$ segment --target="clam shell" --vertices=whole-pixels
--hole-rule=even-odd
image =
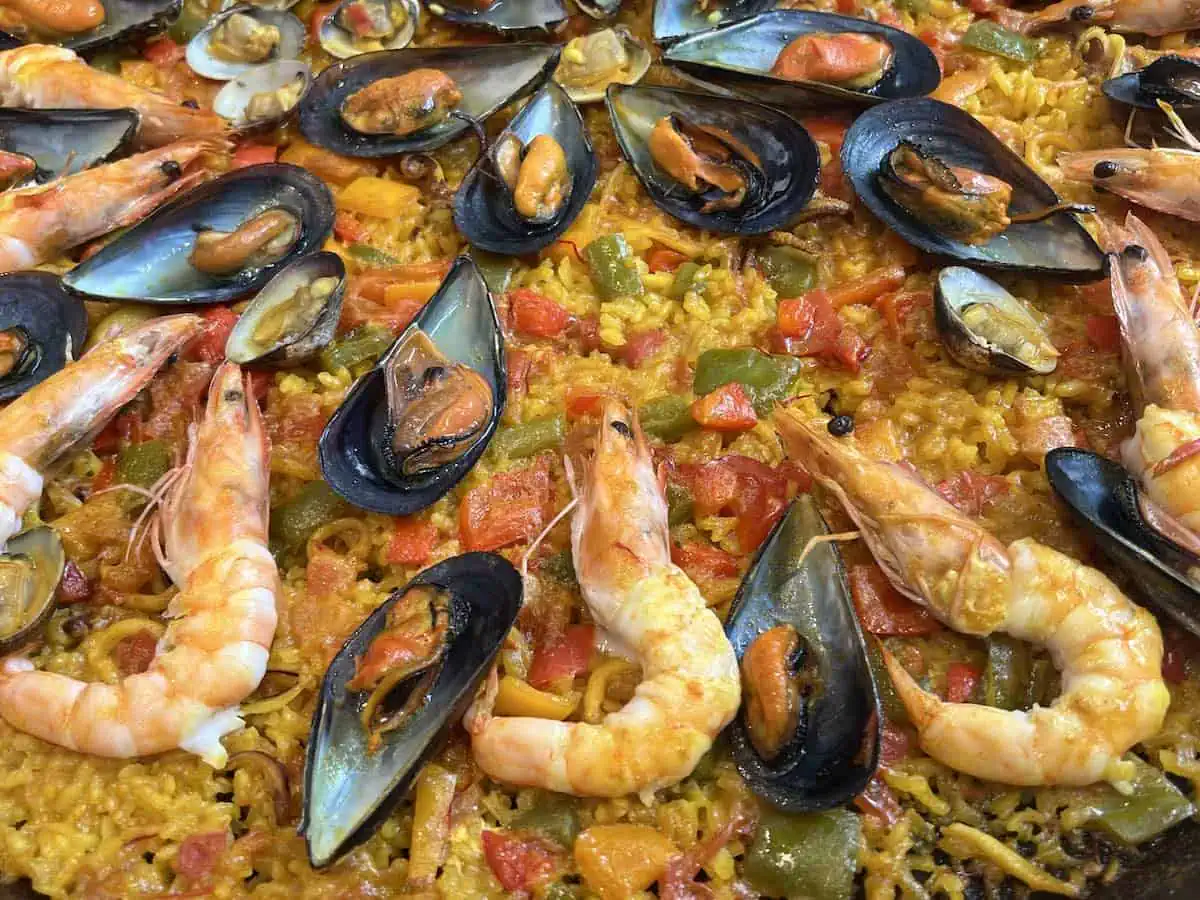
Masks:
[[[267,63],[231,62],[214,57],[209,50],[209,45],[217,28],[230,17],[240,13],[249,15],[261,23],[276,26],[280,32],[280,42],[268,62],[296,59],[304,49],[307,33],[304,23],[289,12],[274,10],[243,3],[223,10],[211,18],[206,26],[188,42],[186,56],[189,67],[197,74],[213,80],[229,81],[258,65]]]
[[[573,86],[560,80],[556,69],[555,81],[563,88],[574,103],[583,104],[603,101],[608,86],[613,83],[626,84],[635,84],[641,81],[649,69],[653,61],[651,51],[624,26],[618,26],[612,30],[621,38],[629,59],[629,66],[624,75],[617,79],[594,86]]]
[[[325,51],[337,59],[347,59],[364,53],[354,46],[348,34],[333,21],[336,9],[324,19],[318,31],[318,40]],[[421,6],[417,0],[390,0],[393,5],[398,4],[402,6],[407,14],[406,25],[397,31],[396,35],[381,49],[386,50],[402,49],[410,44],[420,20]]]
[[[455,8],[452,0],[439,0],[425,4],[431,13],[458,25],[486,29],[500,33],[536,30],[548,30],[566,20],[567,12],[561,0],[496,0],[486,9],[479,12]]]
[[[0,401],[11,400],[48,378],[80,355],[87,336],[88,317],[80,297],[65,291],[59,278],[49,273],[32,271],[0,275],[0,330],[22,328],[40,348],[40,354],[32,367],[0,378]]]
[[[291,117],[310,89],[313,82],[310,65],[296,60],[280,60],[275,62],[251,68],[230,81],[218,92],[213,101],[213,111],[230,121],[238,130],[266,130],[277,126]],[[296,103],[280,116],[253,121],[245,120],[245,110],[253,97],[262,92],[282,88],[297,80],[302,80],[304,85]]]
[[[36,181],[45,182],[66,174],[71,174],[124,155],[131,147],[138,127],[139,119],[137,113],[128,109],[98,110],[50,109],[44,110],[18,109],[0,109],[0,149],[29,156],[37,165]]]
[[[61,579],[65,566],[65,554],[60,537],[53,528],[43,526],[27,530],[9,539],[1,556],[9,558],[23,557],[31,563],[37,583],[34,588],[35,594],[25,623],[16,630],[0,638],[0,653],[11,653],[32,640],[44,627],[56,608],[56,589]],[[12,602],[12,597],[2,597],[0,602]]]

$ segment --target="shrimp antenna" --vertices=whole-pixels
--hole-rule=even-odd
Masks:
[[[862,532],[858,530],[813,536],[806,544],[802,551],[796,564],[797,569],[803,564],[810,552],[820,545],[842,542],[850,542],[862,538]]]
[[[1167,130],[1169,134],[1181,141],[1189,148],[1193,150],[1200,150],[1200,140],[1190,131],[1171,105],[1163,100],[1158,100],[1157,104],[1169,121],[1171,126]]]
[[[566,506],[558,512],[533,540],[522,556],[519,570],[523,580],[528,576],[528,564],[529,560],[540,544],[562,519],[578,506],[579,501],[577,496],[573,496]]]

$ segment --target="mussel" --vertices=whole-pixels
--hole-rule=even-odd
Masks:
[[[227,81],[235,78],[254,66],[276,61],[296,59],[303,50],[307,35],[304,24],[289,12],[272,10],[240,3],[218,13],[189,41],[186,52],[188,65],[197,74],[210,79]]]
[[[36,0],[25,0],[20,6],[27,12],[39,14],[35,16],[16,15],[9,19],[0,19],[0,36],[10,37],[18,43],[44,43],[61,45],[81,53],[91,53],[113,43],[132,43],[163,31],[179,16],[183,0],[83,0],[73,5],[84,11],[83,17],[73,16],[83,28],[75,26],[65,29],[63,24],[40,14],[52,11],[58,5]]]
[[[562,0],[439,0],[425,4],[430,12],[457,25],[487,29],[501,34],[534,30],[547,31],[566,20],[567,12]]]
[[[572,39],[563,49],[561,60],[553,76],[575,103],[599,102],[604,99],[605,92],[609,84],[637,84],[650,68],[652,58],[648,48],[623,26],[588,33]]]
[[[995,375],[1049,374],[1056,368],[1059,355],[1040,324],[1022,302],[993,280],[967,267],[945,267],[938,273],[934,295],[935,324],[948,352],[960,365],[972,370]]]
[[[1097,244],[1070,212],[1080,208],[1063,206],[1055,191],[976,119],[956,107],[927,98],[892,101],[860,114],[847,132],[841,153],[842,167],[862,202],[892,230],[921,250],[980,268],[1033,271],[1076,281],[1092,281],[1103,277],[1107,263]],[[996,195],[1006,198],[1001,211]],[[985,240],[977,240],[983,232],[991,235]],[[981,184],[980,196],[970,195]]]
[[[284,164],[266,164],[239,169],[200,186],[169,203],[67,273],[63,279],[70,289],[98,298],[151,303],[198,304],[226,302],[258,290],[292,260],[318,250],[333,229],[334,201],[326,185],[304,169]]]
[[[330,419],[319,442],[319,459],[326,482],[343,498],[364,509],[394,515],[407,515],[429,506],[460,481],[483,453],[500,420],[506,397],[506,373],[503,343],[495,308],[480,271],[468,256],[457,258],[442,286],[371,371],[358,380]]]
[[[559,48],[534,43],[427,49],[408,49],[360,55],[329,67],[318,77],[299,109],[300,130],[309,141],[346,156],[369,157],[429,151],[453,140],[503,107],[536,90],[551,74],[558,62]]]
[[[323,49],[335,58],[344,59],[365,53],[405,48],[411,42],[420,20],[420,4],[415,0],[342,0],[330,15],[323,20],[318,30],[318,39]]]
[[[447,730],[461,719],[514,622],[521,605],[521,577],[507,561],[495,554],[470,553],[446,560],[424,571],[375,610],[347,641],[330,664],[322,682],[306,756],[303,817],[300,826],[313,867],[323,867],[370,837],[405,795],[423,764],[437,753]],[[409,638],[409,652],[399,655],[380,652],[375,640],[393,629]]]
[[[130,149],[138,127],[138,115],[132,110],[124,109],[104,110],[56,110],[0,109],[0,149],[30,158],[36,166],[31,178],[39,182],[47,182],[62,175],[74,173],[122,155]]]
[[[842,805],[860,793],[876,769],[880,737],[879,703],[863,637],[854,611],[840,554],[833,543],[809,543],[829,532],[811,495],[799,496],[764,544],[731,605],[726,631],[740,662],[743,686],[743,711],[729,728],[735,763],[753,791],[776,806],[790,812],[814,811]]]
[[[55,608],[55,594],[65,566],[65,552],[57,533],[51,528],[42,526],[28,530],[10,538],[0,556],[0,653],[10,653],[35,636],[49,619]]]
[[[1070,509],[1074,517],[1112,561],[1130,576],[1130,584],[1135,591],[1190,632],[1200,637],[1200,557],[1151,524],[1147,503],[1132,476],[1118,464],[1087,450],[1063,447],[1050,450],[1045,457],[1046,474],[1054,492]]]
[[[78,297],[64,290],[59,278],[49,273],[31,271],[0,275],[0,401],[10,400],[46,379],[80,356],[87,335],[88,321],[84,305]]]
[[[799,214],[814,192],[819,176],[819,156],[814,142],[801,125],[779,110],[753,103],[731,104],[723,97],[668,88],[613,85],[607,91],[607,102],[614,131],[624,154],[654,202],[674,217],[697,227],[725,233],[760,234],[783,227]]]
[[[266,130],[277,126],[290,117],[313,83],[309,65],[296,60],[281,60],[276,62],[250,68],[227,83],[214,97],[213,110],[242,132]]]
[[[653,36],[656,43],[661,44],[669,43],[694,33],[708,30],[753,16],[771,9],[777,5],[778,0],[656,0],[653,17]]]
[[[528,103],[467,175],[455,199],[454,214],[456,225],[471,244],[489,251],[513,256],[533,253],[557,239],[569,226],[586,203],[596,180],[597,164],[581,115],[560,87],[550,81]]]
[[[776,10],[680,41],[665,52],[663,61],[707,86],[773,105],[806,107],[836,104],[872,105],[886,100],[922,96],[939,86],[941,69],[931,50],[922,41],[904,31],[867,20],[828,13]]]
[[[1106,80],[1102,86],[1104,93],[1112,100],[1132,107],[1158,110],[1158,101],[1163,101],[1171,105],[1178,113],[1191,113],[1194,107],[1200,106],[1200,60],[1176,55],[1166,55],[1155,60],[1142,69]]]
[[[346,282],[346,270],[341,258],[333,253],[323,251],[296,260],[273,277],[246,307],[229,336],[225,352],[226,358],[236,363],[271,362],[281,365],[296,365],[312,357],[332,339],[337,328]]]

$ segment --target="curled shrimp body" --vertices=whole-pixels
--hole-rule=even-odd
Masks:
[[[890,654],[885,655],[889,673],[929,755],[955,769],[980,778],[1022,786],[1089,784],[1099,780],[1126,781],[1131,773],[1121,754],[1160,730],[1170,698],[1161,676],[1162,638],[1153,616],[1132,602],[1101,573],[1029,538],[1004,546],[982,526],[966,518],[904,467],[868,458],[848,439],[832,438],[824,424],[793,408],[779,411],[775,420],[789,453],[842,502],[892,583],[956,631],[979,635],[1000,631],[1046,647],[1062,676],[1062,694],[1049,706],[1011,712],[980,705],[945,702],[922,689]]]
[[[1083,23],[1095,23],[1116,32],[1159,36],[1179,31],[1187,31],[1200,26],[1200,3],[1195,0],[1059,0],[1032,14],[1008,9],[997,12],[996,19],[1005,27],[1025,33],[1035,33],[1064,24]]]
[[[183,169],[205,153],[219,151],[222,143],[198,140],[181,142],[61,178],[49,184],[0,194],[0,273],[34,267],[57,257],[75,246],[141,219],[163,203],[207,177],[203,170],[184,174]]]
[[[180,590],[166,610],[169,623],[147,672],[131,675],[114,684],[88,683],[58,674],[35,670],[23,657],[9,658],[0,677],[0,715],[16,728],[66,748],[107,757],[135,757],[181,748],[197,754],[217,768],[225,764],[226,754],[219,738],[242,725],[236,706],[256,688],[264,673],[276,623],[277,569],[267,546],[268,479],[266,441],[260,414],[238,366],[227,362],[214,375],[204,419],[196,429],[183,472],[165,501],[160,518],[166,570]]]
[[[612,797],[657,790],[686,778],[739,707],[740,687],[736,659],[719,620],[707,607],[696,585],[669,559],[667,505],[641,431],[623,405],[611,400],[604,408],[596,449],[579,486],[579,505],[572,522],[572,552],[584,598],[597,624],[629,648],[643,667],[644,678],[631,701],[596,725],[519,717],[467,717],[476,762],[494,779],[582,796]]]
[[[0,104],[5,107],[95,109],[133,108],[141,117],[136,140],[142,148],[157,147],[180,140],[222,137],[228,130],[222,118],[211,111],[184,106],[161,94],[132,84],[117,76],[91,67],[73,51],[57,46],[30,44],[0,53]]]

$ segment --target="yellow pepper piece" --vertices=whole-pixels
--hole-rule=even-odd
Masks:
[[[512,676],[505,675],[500,680],[494,707],[495,714],[503,716],[525,716],[563,721],[573,713],[579,702],[578,694],[563,696],[541,691]]]
[[[430,762],[423,768],[416,783],[410,856],[407,874],[407,887],[413,891],[432,889],[439,868],[445,859],[449,838],[449,815],[456,788],[456,774]]]
[[[667,862],[679,852],[674,843],[659,831],[649,826],[629,824],[595,825],[579,835],[574,844],[574,857],[580,873],[587,885],[606,900],[629,897],[648,888],[663,875]]]
[[[583,699],[583,721],[593,724],[599,723],[606,714],[603,708],[603,704],[607,697],[609,684],[618,678],[633,674],[637,669],[636,664],[619,657],[614,657],[601,662],[589,675]]]
[[[1020,880],[1036,891],[1043,891],[1071,897],[1081,896],[1077,886],[1055,878],[995,838],[977,829],[961,823],[955,823],[944,828],[939,846],[946,852],[959,858],[972,857],[983,857],[1011,876]]]
[[[417,187],[372,176],[363,176],[357,178],[339,192],[337,199],[337,205],[339,209],[379,218],[388,219],[398,218],[411,211],[421,198],[421,191]]]

